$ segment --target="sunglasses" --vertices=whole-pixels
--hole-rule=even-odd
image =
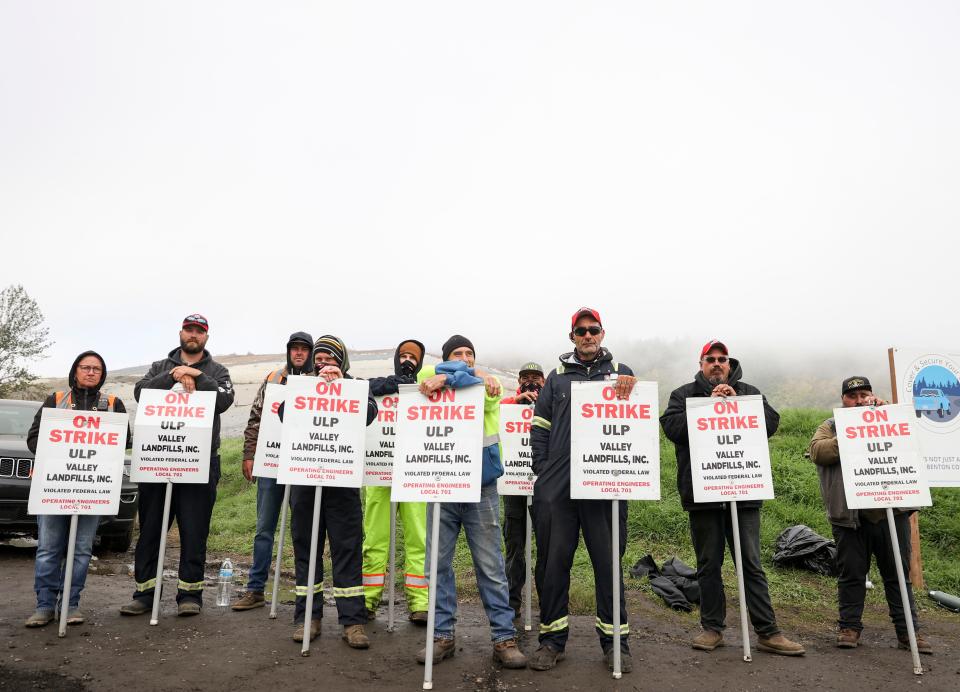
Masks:
[[[702,359],[709,364],[717,363],[724,364],[728,362],[729,358],[726,356],[706,356]]]
[[[195,315],[191,315],[184,320],[185,323],[194,323],[203,325],[207,325],[208,323],[207,319],[201,316]]]
[[[588,333],[593,336],[599,335],[603,329],[598,326],[591,326],[589,327],[578,327],[573,330],[573,332],[576,336],[581,337],[585,336]]]

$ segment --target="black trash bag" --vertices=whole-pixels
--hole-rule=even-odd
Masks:
[[[651,555],[648,554],[637,561],[633,567],[629,571],[630,575],[637,578],[642,578],[649,575],[652,578],[660,576],[660,571]]]
[[[776,539],[773,563],[779,567],[791,567],[803,569],[828,576],[838,576],[838,569],[836,563],[836,546],[834,542],[821,536],[805,525],[798,525],[785,528]]]
[[[661,571],[664,576],[672,576],[681,577],[692,580],[696,580],[696,569],[687,565],[680,559],[675,556],[668,559],[662,566]]]
[[[687,612],[692,611],[693,606],[689,601],[686,596],[677,586],[673,580],[678,578],[670,578],[663,576],[651,577],[650,582],[653,591],[665,601],[672,609]]]

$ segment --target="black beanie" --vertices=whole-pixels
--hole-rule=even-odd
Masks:
[[[333,356],[341,370],[345,372],[346,368],[344,365],[346,358],[346,349],[342,341],[336,337],[331,335],[324,335],[317,339],[314,345],[313,354],[314,360],[317,352],[323,352]]]
[[[476,354],[474,347],[471,341],[462,335],[453,335],[442,345],[442,357],[443,361],[449,360],[449,357],[452,352],[457,349],[465,346],[471,349]]]

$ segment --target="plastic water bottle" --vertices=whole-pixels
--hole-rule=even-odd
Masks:
[[[233,583],[234,569],[231,561],[228,557],[222,564],[219,573],[216,605],[222,607],[230,606],[233,594]]]
[[[946,609],[956,612],[960,612],[960,598],[954,595],[938,591],[929,591],[929,597]]]

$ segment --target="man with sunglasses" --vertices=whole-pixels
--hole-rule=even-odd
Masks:
[[[521,616],[522,599],[526,576],[526,527],[527,497],[520,495],[503,495],[504,518],[503,533],[505,548],[505,563],[510,595],[510,605],[515,614],[515,619]],[[521,367],[518,376],[518,386],[515,395],[501,400],[500,404],[519,404],[534,405],[545,381],[542,365],[534,362],[528,362]]]
[[[677,483],[682,505],[689,517],[691,536],[697,559],[697,577],[701,592],[701,633],[691,641],[693,649],[711,651],[722,645],[726,602],[721,570],[723,564],[725,543],[733,550],[732,527],[727,503],[716,502],[698,503],[694,501],[686,411],[686,399],[693,397],[726,397],[762,394],[757,388],[741,380],[742,372],[739,361],[729,357],[728,348],[721,341],[711,340],[703,346],[700,356],[700,368],[693,381],[674,390],[671,394],[667,408],[659,419],[666,436],[674,443],[678,467]],[[786,638],[778,627],[770,599],[766,577],[761,564],[759,538],[761,500],[738,501],[738,517],[746,599],[750,620],[758,636],[758,648],[769,653],[793,656],[803,655],[805,651],[801,645]],[[763,397],[763,401],[768,438],[775,433],[779,424],[779,415]]]
[[[605,334],[598,311],[581,307],[572,316],[569,336],[576,349],[560,356],[560,365],[550,373],[537,397],[531,429],[532,467],[536,477],[532,509],[537,548],[535,578],[540,604],[540,648],[530,657],[528,668],[540,671],[552,669],[563,656],[569,632],[568,619],[570,571],[581,531],[594,568],[597,612],[596,627],[605,661],[612,671],[613,665],[612,522],[610,502],[599,500],[573,500],[570,496],[570,397],[572,382],[614,380],[618,399],[628,399],[636,380],[630,368],[614,361],[609,351],[601,345]],[[629,627],[621,575],[620,602],[621,672],[631,672],[632,664],[627,639]],[[620,557],[624,553],[626,542],[627,502],[621,502],[619,515]]]
[[[216,391],[215,412],[212,429],[211,456],[208,483],[173,484],[171,519],[176,518],[180,540],[180,555],[177,599],[179,616],[191,616],[201,613],[207,540],[220,474],[220,415],[233,404],[235,394],[228,369],[216,362],[205,348],[209,334],[209,321],[201,314],[192,314],[184,318],[179,335],[180,346],[171,351],[165,359],[154,362],[144,377],[135,384],[134,394],[138,402],[143,389],[169,390],[178,384],[188,393],[198,391]],[[166,491],[163,483],[139,483],[140,495],[138,511],[140,532],[135,551],[134,567],[136,586],[132,601],[120,609],[121,614],[131,616],[141,615],[151,611],[154,592],[160,585],[156,583],[157,563],[161,531],[170,529],[161,525]]]

